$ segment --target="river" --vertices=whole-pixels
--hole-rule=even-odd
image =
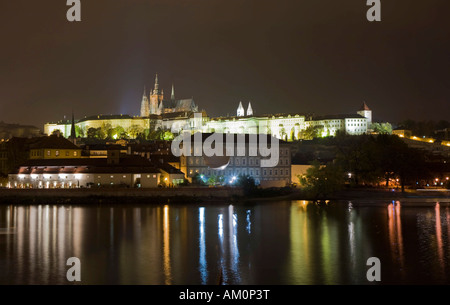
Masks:
[[[328,202],[319,205],[308,201],[279,201],[232,205],[221,203],[210,203],[202,205],[123,205],[111,204],[74,206],[70,205],[0,205],[0,284],[71,284],[66,277],[68,257],[77,257],[81,263],[81,284],[219,284],[288,284],[450,284],[450,206],[432,201],[419,206],[409,206],[408,202],[390,201],[373,204],[358,204],[346,201]],[[371,257],[379,258],[381,265],[381,282],[368,282],[366,274],[369,268],[366,261]]]

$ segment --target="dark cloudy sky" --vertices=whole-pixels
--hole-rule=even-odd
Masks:
[[[450,119],[450,0],[382,0],[382,23],[369,23],[366,19],[366,0],[87,0],[82,0],[82,23],[69,23],[66,19],[66,0],[2,0],[0,4],[0,120],[12,123],[34,124],[42,128],[43,123],[60,119],[74,109],[76,117],[97,114],[138,114],[144,85],[152,86],[155,72],[159,73],[161,86],[169,95],[171,83],[175,83],[177,97],[194,97],[198,105],[212,116],[234,114],[240,100],[246,104],[250,99],[256,114],[290,112],[327,114],[356,112],[364,99],[372,109],[376,120],[397,122],[406,119]]]

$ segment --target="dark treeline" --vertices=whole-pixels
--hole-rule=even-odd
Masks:
[[[394,135],[370,135],[352,136],[340,134],[335,137],[320,141],[320,146],[324,146],[333,151],[334,159],[321,161],[317,160],[310,162],[312,166],[304,177],[299,177],[301,185],[312,192],[317,197],[324,197],[341,188],[346,184],[353,186],[388,186],[397,185],[404,191],[407,186],[422,187],[433,179],[429,169],[425,152],[410,147],[398,137]]]
[[[406,120],[400,123],[399,123],[398,127],[404,129],[411,130],[413,135],[420,136],[430,137],[434,137],[443,140],[449,139],[448,129],[450,129],[450,122],[445,120],[435,121],[427,120],[429,121],[422,121]]]

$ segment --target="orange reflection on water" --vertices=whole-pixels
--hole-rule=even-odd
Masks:
[[[439,202],[437,202],[435,208],[435,215],[436,221],[435,219],[436,229],[436,238],[438,255],[439,261],[442,268],[441,271],[445,267],[444,264],[444,253],[442,235],[442,228],[440,212],[440,206]]]
[[[165,283],[166,285],[170,285],[172,280],[171,270],[170,251],[170,235],[169,210],[169,206],[165,204],[164,208],[163,229],[163,247],[164,265]]]
[[[403,240],[401,224],[401,205],[399,201],[397,201],[388,205],[389,227],[389,237],[391,248],[391,252],[393,257],[399,262],[402,273],[404,269],[404,259]]]

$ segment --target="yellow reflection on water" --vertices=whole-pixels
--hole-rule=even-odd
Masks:
[[[295,282],[304,282],[311,279],[310,254],[308,232],[308,222],[306,210],[308,205],[307,201],[302,200],[297,202],[291,206],[290,221],[290,241],[291,247],[290,264],[289,268]]]

